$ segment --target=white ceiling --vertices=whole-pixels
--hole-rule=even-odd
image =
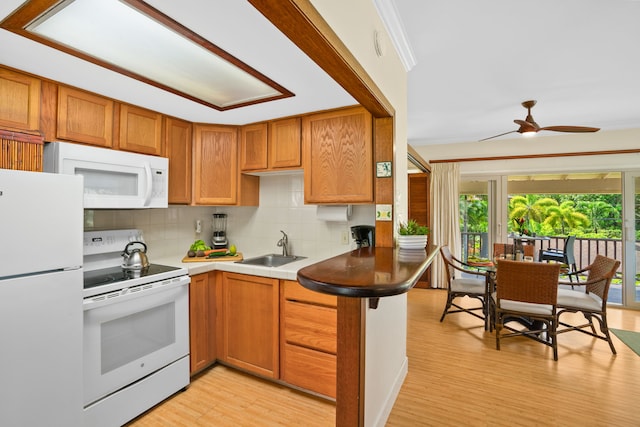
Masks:
[[[540,126],[565,125],[600,127],[604,130],[640,127],[640,0],[395,0],[396,7],[418,64],[409,72],[408,111],[408,138],[412,146],[474,141],[517,129],[514,119],[524,120],[527,112],[519,103],[531,99],[539,101],[531,113]],[[502,138],[522,137],[516,133]],[[544,131],[545,136],[558,133]]]
[[[137,105],[190,121],[223,124],[246,124],[274,118],[356,104],[355,100],[331,79],[255,9],[246,1],[207,0],[146,0],[146,2],[293,92],[294,97],[221,112],[188,100],[15,35],[0,29],[0,63],[9,66],[119,100]],[[0,5],[0,21],[22,4],[24,0],[1,0]]]
[[[532,112],[539,126],[568,125],[600,127],[604,130],[640,127],[640,1],[634,0],[428,0],[387,0],[394,2],[418,64],[409,72],[408,105],[409,114],[408,129],[409,142],[413,146],[473,141],[517,129],[513,119],[524,119],[526,112],[519,103],[532,98],[538,101]],[[195,122],[240,124],[354,104],[354,100],[245,1],[211,0],[146,0],[150,4],[295,93],[295,97],[228,111],[220,112],[0,30],[0,63],[110,97]],[[23,0],[3,0],[0,4],[0,20],[19,7]]]

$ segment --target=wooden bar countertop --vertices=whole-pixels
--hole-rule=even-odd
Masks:
[[[407,292],[413,287],[419,278],[427,269],[437,254],[439,247],[435,245],[430,245],[424,250],[372,247],[361,248],[320,262],[306,267],[298,271],[297,280],[306,288],[319,292],[339,296],[369,298],[392,296]]]
[[[393,248],[373,247],[362,248],[322,261],[299,270],[297,276],[299,283],[311,290],[337,296],[337,354],[336,393],[336,427],[364,427],[365,399],[366,321],[365,301],[370,309],[377,309],[380,298],[408,292],[433,261],[438,253],[439,246],[430,246],[423,250],[405,250]]]

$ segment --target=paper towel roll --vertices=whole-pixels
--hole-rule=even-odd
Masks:
[[[351,213],[351,205],[317,205],[317,219],[325,221],[342,222],[346,222],[349,220]]]

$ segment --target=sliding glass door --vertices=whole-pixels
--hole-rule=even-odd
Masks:
[[[624,174],[623,189],[624,193],[623,204],[623,215],[624,225],[623,230],[624,252],[623,273],[624,305],[635,308],[640,308],[640,290],[639,286],[640,258],[640,241],[639,237],[640,227],[640,172],[628,172]]]
[[[492,258],[492,243],[506,240],[506,227],[502,227],[506,213],[506,205],[504,201],[502,188],[506,183],[506,177],[483,177],[479,178],[465,177],[460,181],[460,226],[462,241],[462,255],[465,260],[469,257]]]

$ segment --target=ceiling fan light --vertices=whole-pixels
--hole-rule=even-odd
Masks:
[[[534,131],[526,131],[521,134],[525,137],[529,138],[535,136],[535,134],[538,132]]]

